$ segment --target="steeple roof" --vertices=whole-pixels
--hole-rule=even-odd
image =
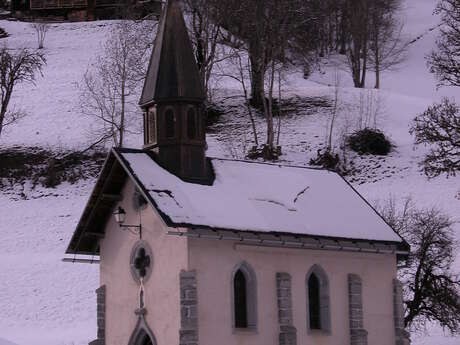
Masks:
[[[195,60],[191,42],[187,32],[180,5],[178,0],[168,0],[161,18],[158,31],[150,61],[148,70],[139,104],[143,106],[159,101],[184,99],[189,100],[201,101],[205,98],[202,85],[200,80],[198,68]]]

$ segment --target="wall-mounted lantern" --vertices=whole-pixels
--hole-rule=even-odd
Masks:
[[[113,214],[117,223],[118,223],[120,228],[128,230],[134,234],[139,234],[140,238],[142,238],[142,228],[141,224],[137,225],[125,225],[124,223],[126,219],[126,212],[120,205],[115,212]]]

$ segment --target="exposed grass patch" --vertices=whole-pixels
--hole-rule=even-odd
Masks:
[[[83,153],[71,151],[54,152],[45,148],[37,147],[22,147],[16,146],[4,149],[0,149],[0,189],[7,189],[19,183],[20,184],[30,181],[33,189],[37,186],[42,186],[48,188],[53,188],[64,182],[74,183],[81,179],[85,179],[97,176],[105,159],[106,153],[102,152],[87,152]]]

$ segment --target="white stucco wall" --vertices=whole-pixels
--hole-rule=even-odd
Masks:
[[[151,276],[145,284],[145,302],[147,311],[146,320],[156,339],[158,345],[165,344],[179,344],[180,310],[179,274],[182,269],[187,269],[187,258],[186,239],[167,236],[167,228],[153,209],[149,206],[142,210],[139,218],[139,212],[133,209],[133,201],[134,186],[132,182],[128,181],[122,191],[123,200],[119,203],[125,210],[127,214],[125,224],[138,224],[141,218],[143,229],[143,239],[149,243],[153,254],[153,270]],[[139,285],[133,280],[130,270],[130,257],[132,248],[138,240],[138,236],[126,231],[122,231],[112,218],[107,225],[105,237],[101,243],[100,284],[106,286],[106,345],[127,345],[137,321],[137,316],[134,312],[139,305],[138,299]]]
[[[278,345],[278,315],[276,291],[276,272],[288,272],[292,278],[293,323],[297,330],[297,344],[334,345],[345,345],[350,343],[348,313],[348,284],[347,275],[351,273],[358,274],[362,280],[364,327],[369,333],[368,343],[374,345],[394,345],[393,303],[392,280],[396,275],[396,266],[395,255],[354,253],[312,250],[273,248],[251,246],[225,241],[198,239],[189,239],[189,267],[197,271],[200,345],[212,345],[216,343],[228,345]],[[231,286],[231,275],[235,266],[243,260],[251,265],[257,276],[258,314],[257,332],[234,331],[232,327]],[[330,290],[331,334],[327,335],[317,332],[312,334],[307,332],[307,315],[305,278],[308,271],[314,263],[320,265],[328,275]]]
[[[167,235],[167,228],[156,212],[149,206],[140,212],[133,209],[134,185],[129,180],[122,191],[123,199],[120,204],[127,212],[126,224],[138,224],[141,217],[143,228],[143,239],[149,243],[153,253],[153,271],[145,286],[145,302],[148,313],[146,319],[159,345],[178,345],[180,324],[180,293],[179,274],[181,270],[197,270],[199,345],[213,345],[217,342],[224,345],[278,345],[278,312],[276,292],[276,272],[288,272],[292,278],[293,326],[297,328],[297,345],[345,345],[350,344],[348,312],[348,286],[347,275],[351,273],[358,274],[362,280],[364,327],[369,333],[368,343],[374,345],[394,345],[393,303],[392,280],[396,275],[395,255],[260,247],[225,241],[175,237]],[[111,218],[107,225],[105,238],[101,241],[101,285],[106,285],[106,345],[127,345],[138,319],[134,312],[138,306],[138,285],[132,278],[129,265],[131,251],[139,236],[122,230]],[[234,331],[232,327],[231,284],[231,275],[236,265],[244,261],[248,262],[255,272],[257,280],[257,332]],[[330,291],[331,335],[307,331],[307,316],[305,275],[314,264],[320,265],[328,275]]]

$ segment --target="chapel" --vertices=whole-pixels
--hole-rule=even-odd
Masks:
[[[364,345],[406,345],[410,343],[403,324],[402,288],[397,279],[397,266],[408,258],[409,246],[350,184],[338,174],[327,170],[207,157],[205,125],[203,109],[204,94],[179,0],[168,0],[163,11],[140,101],[143,110],[144,146],[136,149],[111,149],[66,251],[77,262],[89,262],[86,256],[96,257],[100,267],[100,286],[97,290],[97,337],[90,345]]]

